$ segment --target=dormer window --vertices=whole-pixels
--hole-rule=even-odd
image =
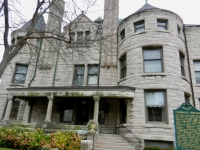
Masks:
[[[90,31],[86,31],[85,34],[85,39],[86,43],[88,41],[90,41]]]
[[[77,42],[81,43],[83,39],[83,32],[78,32],[78,35]]]
[[[161,30],[168,30],[167,26],[168,22],[167,20],[159,19],[157,21],[157,28]]]
[[[72,44],[75,40],[75,33],[74,32],[70,32],[70,41]]]
[[[144,20],[140,21],[139,21],[135,23],[134,22],[135,32],[136,33],[146,30],[145,29],[145,27]]]

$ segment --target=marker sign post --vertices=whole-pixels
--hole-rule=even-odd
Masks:
[[[174,122],[175,138],[175,142],[176,150],[200,150],[200,111],[194,108],[191,104],[187,103],[183,103],[178,109],[174,110],[173,109],[174,117]]]

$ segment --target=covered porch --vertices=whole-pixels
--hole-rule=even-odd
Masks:
[[[8,101],[7,106],[3,120],[9,122],[15,122],[27,124],[34,124],[40,127],[45,128],[60,128],[64,126],[77,125],[81,126],[85,126],[89,120],[94,120],[95,122],[100,124],[100,133],[116,133],[118,124],[127,122],[128,118],[127,111],[132,107],[132,103],[131,103],[134,98],[134,89],[129,87],[121,87],[117,86],[115,87],[50,87],[45,87],[17,88],[13,88],[7,89],[9,92],[8,97]],[[48,124],[52,124],[49,127]]]

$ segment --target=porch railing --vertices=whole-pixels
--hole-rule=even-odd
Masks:
[[[94,148],[94,143],[96,135],[97,132],[99,128],[99,124],[97,124],[97,129],[95,131],[93,138],[93,150]]]
[[[121,123],[119,128],[125,128],[128,132],[129,130],[129,134],[130,133],[135,137],[138,139],[139,150],[140,150],[140,147],[141,139],[132,132],[132,131],[122,124]]]

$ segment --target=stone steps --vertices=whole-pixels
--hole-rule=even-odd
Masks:
[[[94,150],[134,150],[134,147],[130,146],[132,145],[126,141],[122,136],[113,134],[100,134],[97,140],[95,141],[94,146]]]

